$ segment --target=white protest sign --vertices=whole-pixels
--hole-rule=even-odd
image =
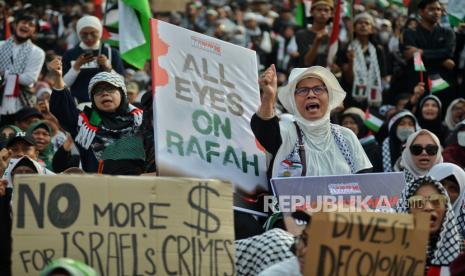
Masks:
[[[256,55],[254,51],[157,20],[151,20],[151,40],[154,98],[155,153],[159,175],[204,177],[231,181],[237,188],[252,193],[258,190],[266,190],[266,157],[263,149],[256,141],[250,127],[250,119],[257,109],[259,101],[259,93]]]

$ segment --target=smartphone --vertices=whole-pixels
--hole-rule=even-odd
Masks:
[[[91,57],[95,54],[93,54],[93,50],[84,50],[84,56],[87,57]]]

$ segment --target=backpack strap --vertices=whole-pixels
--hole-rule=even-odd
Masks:
[[[353,160],[353,156],[345,139],[340,130],[332,124],[331,125],[331,131],[335,140],[336,143],[344,158],[348,164],[351,170],[351,173],[355,175],[356,171],[355,165]]]
[[[304,147],[302,130],[300,128],[297,123],[297,122],[294,121],[294,125],[295,125],[298,138],[298,143],[297,145],[299,149],[299,155],[302,166],[302,171],[301,176],[306,176],[306,167],[307,169],[306,160],[305,147]]]

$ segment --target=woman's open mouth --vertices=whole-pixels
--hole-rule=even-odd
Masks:
[[[320,109],[320,105],[317,103],[309,103],[305,105],[305,109],[308,111],[316,111]]]

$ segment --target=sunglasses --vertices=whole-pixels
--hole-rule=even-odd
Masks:
[[[432,196],[426,197],[419,195],[413,196],[408,199],[408,204],[409,208],[420,209],[424,209],[428,201],[431,204],[433,208],[437,208],[444,207],[447,201],[447,197],[445,195],[441,194],[433,194]]]
[[[412,155],[418,156],[418,155],[422,154],[422,153],[424,149],[429,156],[433,156],[437,154],[439,148],[437,145],[429,144],[424,147],[420,145],[416,144],[414,144],[409,147],[409,148]]]
[[[310,92],[311,92],[312,90],[315,95],[320,95],[326,92],[327,92],[327,88],[325,86],[317,85],[319,86],[309,87],[300,87],[295,89],[295,95],[298,96],[303,97],[307,97]]]

